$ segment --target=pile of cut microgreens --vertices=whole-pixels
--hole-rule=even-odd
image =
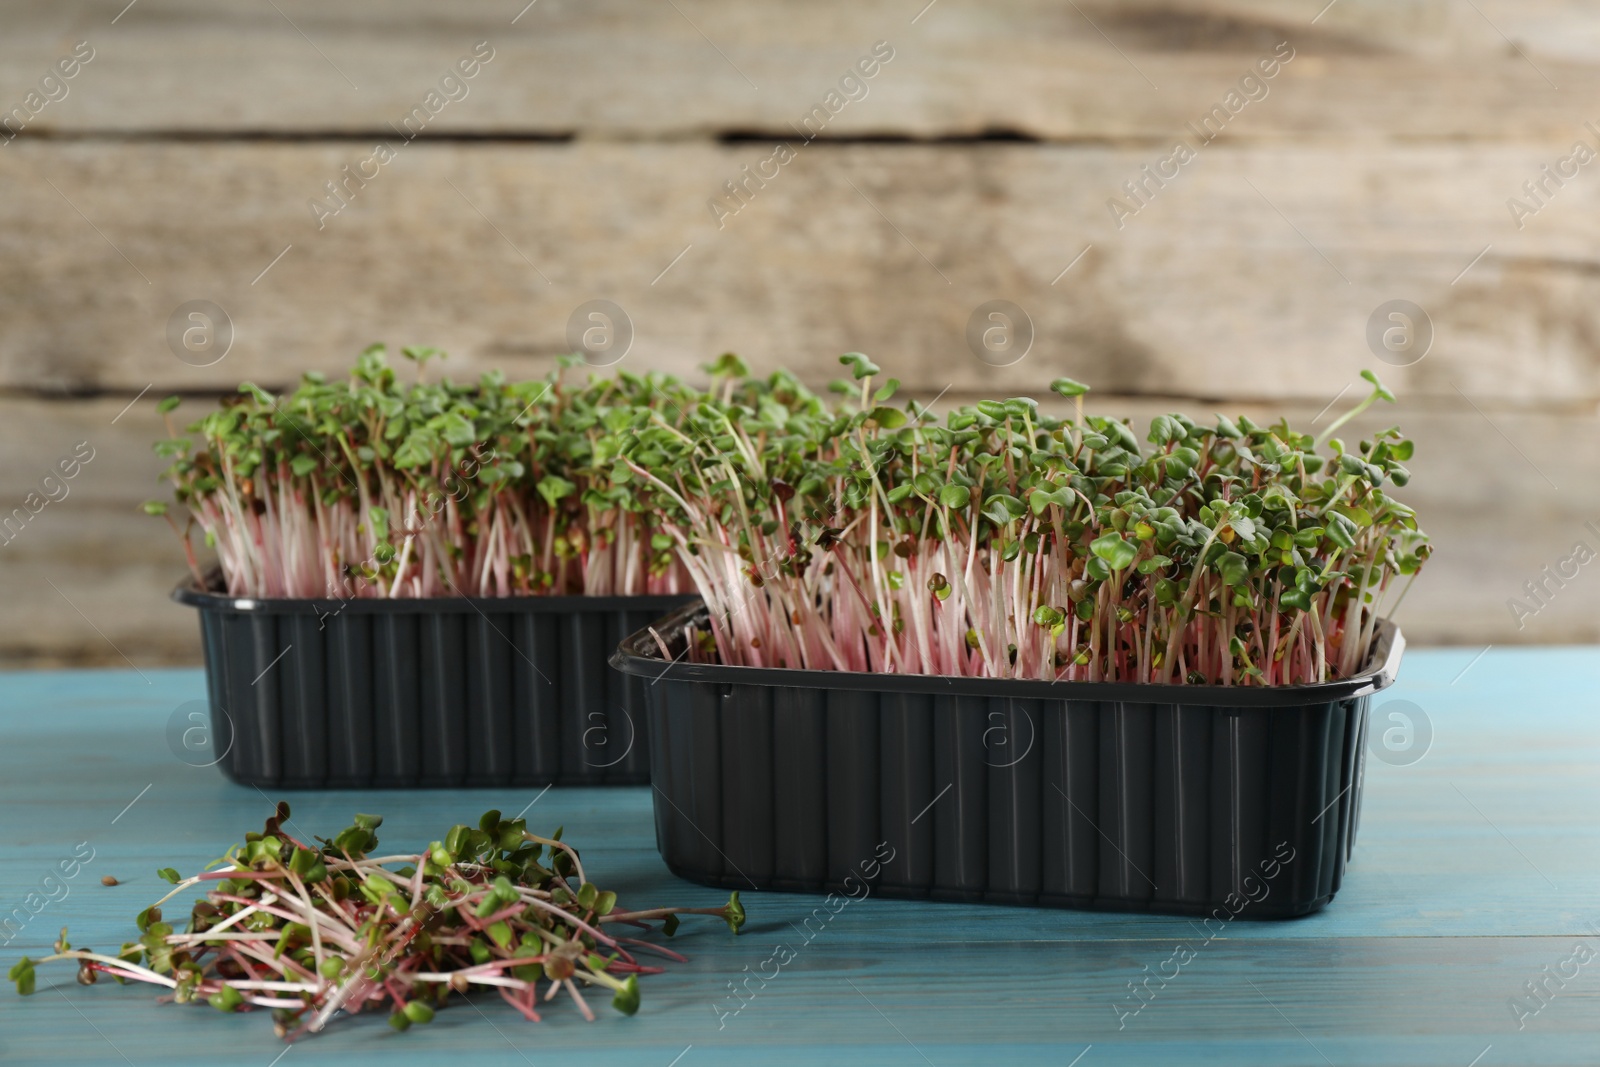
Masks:
[[[746,919],[736,891],[722,908],[657,908],[639,911],[618,910],[616,894],[590,884],[577,852],[559,839],[528,834],[524,821],[486,812],[476,829],[460,824],[420,855],[374,855],[381,817],[362,815],[331,840],[298,841],[283,828],[290,810],[281,802],[261,833],[253,833],[204,873],[184,880],[170,868],[159,872],[177,887],[137,917],[141,937],[112,955],[69,946],[64,928],[53,956],[18,962],[9,973],[22,995],[34,991],[36,964],[76,960],[80,984],[94,984],[101,974],[168,988],[167,1000],[183,1004],[204,1002],[224,1012],[270,1008],[278,1034],[289,1039],[320,1030],[337,1012],[386,1011],[396,1030],[428,1022],[453,993],[494,991],[528,1020],[539,1022],[538,1005],[565,993],[588,1020],[595,1018],[582,988],[610,991],[614,1008],[632,1015],[640,1004],[637,976],[662,971],[639,963],[635,953],[648,952],[682,962],[683,956],[621,932],[623,928],[660,929],[671,937],[683,914],[717,915],[737,934]],[[161,904],[194,885],[207,887],[182,931],[163,919]]]
[[[856,352],[841,358],[856,380],[834,385],[849,398],[832,410],[800,401],[749,403],[732,387],[706,397],[675,427],[655,415],[623,451],[628,476],[645,486],[708,608],[710,633],[658,636],[663,656],[680,636],[690,657],[737,665],[1014,678],[1238,685],[1303,684],[1349,676],[1363,665],[1397,576],[1414,576],[1430,551],[1411,511],[1384,488],[1406,484],[1413,443],[1391,427],[1350,448],[1332,433],[1376,402],[1394,398],[1369,371],[1371,393],[1316,440],[1281,421],[1271,426],[1221,417],[1209,428],[1180,415],[1157,416],[1143,441],[1122,420],[1082,416],[1083,384],[1060,378],[1051,388],[1077,404],[1077,418],[1050,418],[1030,398],[980,402],[937,419],[916,402],[890,407],[897,382],[873,388],[879,368]]]
[[[196,524],[218,557],[223,585],[231,595],[310,598],[474,596],[498,597],[540,594],[633,595],[685,592],[688,581],[650,515],[629,491],[613,486],[608,471],[629,426],[656,417],[666,426],[699,396],[669,376],[624,374],[573,388],[557,372],[542,381],[508,382],[496,372],[468,385],[422,381],[426,361],[443,354],[434,349],[405,348],[418,367],[418,382],[403,386],[379,345],[365,351],[347,381],[307,373],[296,391],[281,398],[249,383],[181,434],[168,418],[169,437],[155,449],[173,461],[167,473],[188,516],[181,523],[170,517],[198,581],[207,584],[191,539]],[[151,514],[168,514],[164,501],[144,505]],[[165,415],[180,403],[174,396],[160,404]]]

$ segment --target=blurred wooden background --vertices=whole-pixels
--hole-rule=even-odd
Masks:
[[[1368,423],[1401,421],[1419,441],[1410,490],[1439,551],[1398,617],[1413,641],[1600,641],[1600,564],[1580,568],[1521,629],[1506,602],[1600,529],[1600,160],[1553,181],[1578,141],[1597,146],[1600,18],[1577,0],[1170,0],[1164,3],[807,2],[495,0],[361,4],[306,0],[22,1],[8,5],[0,57],[0,159],[0,516],[10,514],[81,441],[95,457],[0,550],[0,663],[197,662],[195,619],[165,599],[184,567],[166,526],[135,509],[158,494],[155,401],[181,392],[191,413],[244,378],[281,388],[312,367],[336,372],[371,340],[444,346],[450,374],[542,374],[565,349],[568,316],[587,299],[610,299],[627,311],[636,335],[625,366],[683,371],[728,348],[763,369],[787,364],[818,385],[836,374],[836,353],[859,348],[923,396],[1034,395],[1061,373],[1091,382],[1098,413],[1242,411],[1312,421],[1355,400],[1358,370],[1375,367],[1402,398]],[[1294,57],[1119,228],[1106,204],[1182,138],[1285,41]],[[1403,369],[1378,362],[1365,339],[1369,315],[1393,298],[1424,307],[1435,331],[1428,355]],[[1025,308],[1036,335],[1026,357],[999,369],[976,358],[964,338],[974,308],[997,298]],[[201,299],[225,309],[234,335],[225,358],[178,358],[167,334],[176,308]],[[784,143],[795,156],[721,221],[708,205]],[[796,129],[834,91],[838,111],[810,144]],[[894,53],[871,78],[839,83],[881,41]],[[324,186],[366,166],[336,215]],[[442,81],[476,46],[487,59],[470,79]],[[429,121],[414,141],[397,133],[421,105]],[[396,150],[390,162],[365,164],[381,141]],[[1539,210],[1513,219],[1509,197]]]

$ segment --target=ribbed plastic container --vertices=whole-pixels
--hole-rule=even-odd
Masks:
[[[693,881],[729,888],[859,892],[863,881],[881,896],[1265,918],[1300,916],[1321,909],[1338,891],[1352,847],[1361,799],[1366,721],[1371,694],[1393,683],[1405,645],[1399,630],[1384,624],[1364,670],[1350,679],[1314,685],[1268,688],[974,679],[665,663],[653,636],[644,631],[624,640],[611,665],[638,679],[657,680],[646,689],[658,847],[672,872]],[[704,621],[704,606],[690,605],[654,626],[678,656],[685,625]]]
[[[222,769],[238,783],[305,788],[640,784],[648,781],[649,756],[642,701],[647,682],[610,671],[606,660],[623,637],[690,599],[684,596],[467,598],[312,600],[235,597],[203,591],[191,580],[175,589],[173,599],[199,609],[212,725]]]

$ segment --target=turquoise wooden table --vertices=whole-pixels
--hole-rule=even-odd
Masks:
[[[39,992],[26,1000],[0,990],[0,1059],[8,1063],[303,1065],[509,1064],[668,1067],[802,1063],[948,1065],[989,1062],[1085,1067],[1116,1065],[1600,1065],[1600,649],[1413,651],[1398,686],[1376,700],[1374,725],[1382,736],[1391,700],[1411,701],[1432,727],[1389,763],[1370,759],[1359,834],[1346,885],[1325,912],[1298,921],[1231,923],[1214,937],[1189,919],[863,899],[803,931],[817,898],[747,893],[748,925],[740,938],[709,922],[684,925],[675,945],[692,959],[643,983],[643,1009],[631,1019],[605,1009],[592,1025],[566,1009],[527,1024],[496,998],[451,1006],[430,1025],[398,1035],[379,1016],[340,1019],[322,1035],[287,1048],[274,1038],[266,1015],[226,1016],[205,1007],[158,1006],[149,987],[77,986],[70,970],[41,968]],[[198,671],[0,674],[0,908],[25,917],[2,954],[41,956],[65,923],[75,943],[109,949],[127,939],[133,915],[163,891],[154,868],[198,869],[269,814],[268,797],[174,756],[168,724],[204,692]],[[720,904],[725,894],[675,880],[656,856],[647,789],[292,793],[293,821],[308,833],[331,833],[358,810],[384,813],[383,840],[414,848],[489,807],[526,812],[533,828],[564,825],[600,882],[631,902]],[[734,999],[729,985],[760,969],[781,943],[796,955],[752,997]],[[61,861],[93,852],[74,879],[46,889],[42,880]],[[1129,984],[1176,971],[1148,1000],[1134,998]],[[1180,967],[1169,962],[1180,944],[1193,952]]]

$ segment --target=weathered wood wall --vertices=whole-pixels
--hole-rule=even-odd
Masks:
[[[0,551],[0,661],[185,662],[198,656],[192,617],[163,598],[182,568],[165,528],[134,509],[157,492],[154,400],[173,391],[205,397],[245,379],[285,386],[305,369],[337,370],[374,338],[449,348],[451,373],[541,374],[565,345],[567,316],[592,297],[622,305],[637,331],[626,365],[684,371],[723,349],[824,382],[839,351],[862,349],[920,394],[1036,393],[1063,372],[1095,384],[1098,411],[1286,412],[1309,422],[1368,365],[1402,394],[1399,418],[1420,441],[1412,498],[1440,546],[1399,620],[1416,639],[1441,641],[1600,640],[1599,579],[1585,568],[1519,629],[1505,602],[1600,525],[1600,163],[1572,157],[1574,142],[1600,147],[1600,22],[1578,2],[1248,0],[1141,3],[656,3],[484,0],[453,4],[140,0],[132,6],[28,1],[7,11],[0,72],[0,168],[0,514],[9,513],[80,440],[96,457]],[[1365,339],[1373,309],[1400,297],[1428,311],[1435,337],[1427,357],[1403,369],[1378,362]],[[1019,363],[994,369],[967,348],[967,317],[991,298],[1024,307],[1037,336]],[[225,309],[235,338],[220,362],[175,356],[167,335],[174,309],[198,299]],[[1180,138],[1198,151],[1158,185],[1140,169],[1160,167]],[[1225,131],[1204,145],[1191,129],[1219,106]],[[810,143],[796,128],[831,102],[838,110]],[[1274,71],[1227,98],[1258,60]],[[840,80],[877,47],[872,77]],[[443,79],[477,49],[474,76]],[[324,186],[346,181],[343,205]]]

